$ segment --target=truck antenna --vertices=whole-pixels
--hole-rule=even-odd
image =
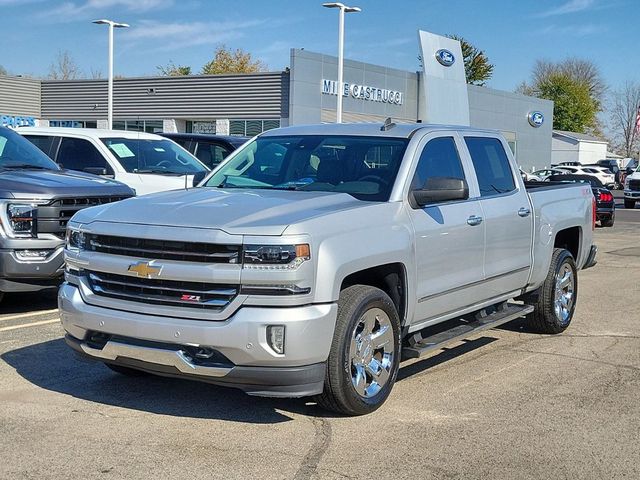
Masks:
[[[387,131],[391,129],[396,126],[396,123],[392,122],[392,121],[391,117],[388,117],[385,121],[383,125],[380,129],[382,131]]]

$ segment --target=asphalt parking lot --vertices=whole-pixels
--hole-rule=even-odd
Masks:
[[[578,308],[571,327],[561,336],[531,334],[522,319],[438,351],[430,357],[401,365],[400,379],[387,403],[375,414],[351,419],[333,416],[302,400],[274,400],[253,398],[236,391],[187,381],[149,377],[136,379],[121,377],[99,364],[79,362],[64,344],[52,294],[7,297],[0,309],[0,478],[225,478],[395,478],[640,478],[640,315],[636,304],[640,294],[640,206],[633,211],[618,210],[615,228],[595,231],[600,250],[598,266],[580,273]]]

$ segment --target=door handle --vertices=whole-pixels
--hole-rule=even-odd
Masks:
[[[521,217],[527,217],[530,213],[530,209],[525,207],[523,207],[518,210],[518,215]]]
[[[482,223],[483,219],[482,217],[474,215],[471,215],[467,220],[468,225],[472,226],[476,226]]]

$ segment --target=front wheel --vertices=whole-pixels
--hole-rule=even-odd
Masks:
[[[634,209],[636,201],[634,200],[632,200],[624,199],[624,205],[625,209]]]
[[[532,298],[533,302],[524,302],[533,304],[535,309],[529,318],[529,322],[533,329],[541,333],[555,334],[560,333],[568,327],[572,319],[575,310],[578,290],[577,275],[577,270],[574,259],[571,253],[565,249],[557,248],[553,251],[551,263],[548,274],[544,282]]]
[[[384,291],[373,287],[362,285],[356,285],[347,288],[341,292],[338,303],[338,312],[333,341],[328,359],[323,392],[317,399],[320,406],[345,415],[363,415],[374,411],[382,405],[389,395],[396,379],[400,357],[400,323],[397,311],[392,301]]]

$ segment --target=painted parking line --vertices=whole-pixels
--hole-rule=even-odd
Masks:
[[[0,317],[0,322],[3,321],[17,320],[17,319],[47,315],[58,312],[58,309],[53,309],[49,310],[39,311],[34,312],[15,315],[8,316],[4,317]]]
[[[0,332],[8,331],[13,330],[30,327],[42,325],[55,323],[59,323],[61,321],[58,319],[55,319],[51,320],[47,320],[25,324],[6,327],[0,328]]]

